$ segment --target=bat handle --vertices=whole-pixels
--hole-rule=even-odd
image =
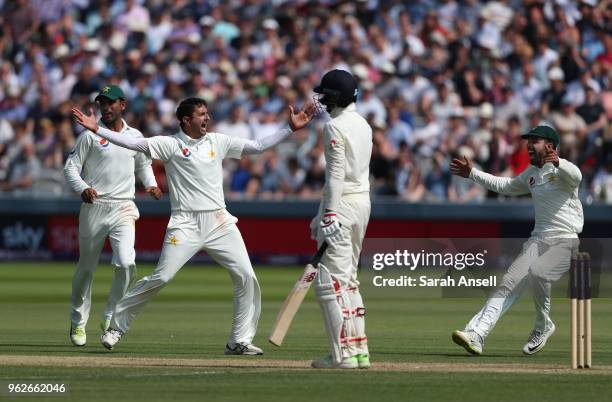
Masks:
[[[317,251],[317,252],[313,258],[310,263],[312,265],[316,268],[328,246],[327,242],[323,242]]]

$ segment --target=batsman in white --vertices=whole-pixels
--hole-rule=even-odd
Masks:
[[[77,139],[75,147],[69,155],[64,168],[66,180],[74,191],[81,194],[82,202],[79,218],[79,261],[73,278],[71,304],[71,322],[70,339],[75,346],[84,346],[86,342],[86,326],[90,313],[93,276],[105,239],[109,238],[113,253],[112,262],[114,273],[110,294],[103,315],[101,326],[103,332],[108,328],[113,311],[118,300],[124,295],[135,276],[135,222],[139,217],[139,213],[133,201],[135,190],[135,171],[144,184],[148,193],[157,200],[161,197],[161,192],[156,183],[151,166],[151,159],[143,154],[112,145],[107,140],[89,131],[85,131]],[[124,137],[137,139],[143,137],[139,131],[129,126],[121,117],[126,108],[126,97],[121,89],[114,85],[105,85],[96,99],[102,115],[100,124],[118,132]]]
[[[310,102],[296,114],[290,105],[289,128],[285,128],[270,136],[254,141],[206,131],[210,119],[206,101],[198,98],[187,98],[179,104],[176,114],[181,130],[174,135],[149,138],[130,139],[98,125],[92,116],[87,116],[77,109],[73,109],[73,115],[80,124],[115,144],[140,152],[164,162],[168,183],[172,211],[158,265],[152,274],[138,281],[117,304],[109,328],[102,336],[102,344],[110,350],[129,329],[133,320],[145,303],[164,287],[193,255],[203,249],[222,266],[228,269],[234,285],[234,313],[231,333],[225,349],[225,354],[245,355],[260,355],[264,351],[251,343],[256,331],[261,308],[260,289],[241,235],[236,225],[237,219],[226,211],[224,202],[222,160],[226,158],[239,158],[244,155],[259,153],[274,146],[286,138],[294,131],[302,128],[311,120],[314,113],[314,104]]]
[[[582,178],[580,170],[571,162],[558,157],[556,150],[559,143],[559,137],[554,127],[539,125],[521,136],[526,139],[531,165],[517,177],[497,177],[474,168],[468,159],[454,159],[450,167],[451,173],[471,179],[492,191],[508,195],[531,194],[534,203],[535,225],[530,237],[524,244],[521,252],[513,262],[504,276],[500,286],[496,288],[483,307],[470,321],[463,331],[453,331],[452,340],[475,356],[482,354],[485,339],[492,330],[499,318],[517,301],[527,287],[531,286],[536,314],[534,326],[523,349],[523,354],[532,355],[541,350],[555,330],[555,326],[550,318],[551,300],[551,284],[569,270],[572,256],[578,251],[578,235],[582,230],[584,220],[582,206],[578,196],[578,188]]]
[[[365,330],[365,308],[358,286],[357,273],[360,254],[370,214],[369,177],[369,167],[372,149],[372,131],[365,119],[356,112],[357,82],[351,74],[342,70],[331,70],[323,76],[320,85],[314,88],[316,102],[329,113],[331,119],[324,125],[324,152],[326,163],[326,180],[323,197],[317,216],[311,221],[311,236],[321,245],[325,240],[328,246],[318,266],[318,272],[314,285],[317,298],[321,308],[331,354],[311,363],[313,368],[336,368],[349,369],[370,367],[369,355]]]

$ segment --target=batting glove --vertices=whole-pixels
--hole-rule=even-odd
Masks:
[[[323,234],[328,244],[333,245],[338,243],[343,240],[343,235],[341,230],[341,226],[338,220],[335,212],[331,211],[327,211],[321,218],[320,227]]]

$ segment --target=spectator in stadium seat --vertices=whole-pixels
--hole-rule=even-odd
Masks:
[[[357,112],[367,119],[372,118],[372,124],[376,126],[384,126],[387,118],[387,112],[384,104],[380,98],[374,93],[374,84],[370,81],[363,81],[360,88],[361,92],[360,97],[357,103]]]
[[[398,107],[391,107],[388,112],[388,118],[386,134],[385,135],[392,147],[398,152],[401,142],[411,145],[414,143],[413,130],[411,126],[400,118],[400,111]]]
[[[484,201],[486,194],[486,190],[481,186],[468,179],[458,176],[452,174],[450,181],[448,196],[449,202],[462,203],[472,203]],[[453,159],[459,155],[465,155],[468,159],[473,160],[475,153],[469,146],[461,146],[454,155]],[[480,168],[477,163],[473,165],[480,170]]]
[[[0,190],[10,193],[15,196],[23,196],[31,194],[33,182],[37,180],[41,173],[42,167],[40,162],[36,156],[34,145],[29,141],[24,143],[21,149],[21,155],[17,157],[12,166],[7,180],[0,182]]]
[[[494,111],[493,107],[490,103],[486,102],[478,108],[478,127],[466,138],[466,145],[470,146],[475,153],[475,159],[479,164],[489,159],[489,144],[492,139],[492,120],[494,116]]]
[[[541,92],[543,91],[543,87],[540,81],[535,77],[533,64],[529,61],[523,62],[521,77],[518,83],[518,90],[517,92],[523,104],[525,104],[528,110],[531,112],[539,110],[540,106]]]
[[[425,199],[431,201],[446,201],[448,197],[448,191],[450,180],[450,173],[448,169],[448,163],[441,152],[437,152],[432,156],[433,167],[424,180],[426,191]]]
[[[466,124],[466,117],[463,108],[458,107],[451,112],[447,125],[443,142],[440,147],[441,151],[448,154],[457,149],[462,145],[463,145],[468,137],[468,128]]]
[[[593,193],[597,200],[604,202],[607,204],[612,204],[612,153],[609,152],[606,157],[604,165],[597,171],[593,180],[592,189]]]
[[[242,106],[236,104],[231,108],[230,115],[229,119],[221,121],[216,127],[219,132],[223,132],[232,133],[232,135],[240,138],[251,139],[252,137],[251,129],[246,121],[244,117],[244,112]]]
[[[566,93],[566,87],[564,81],[565,75],[562,69],[557,66],[553,66],[548,72],[548,77],[550,84],[550,88],[543,93],[542,100],[542,111],[543,115],[547,115],[552,112],[561,110],[561,102]]]
[[[598,81],[593,78],[591,70],[588,68],[582,68],[580,74],[580,78],[568,84],[567,89],[567,95],[572,99],[574,104],[578,106],[584,104],[586,100],[586,89],[590,88],[596,92],[596,93],[600,93],[602,89]]]
[[[252,162],[250,158],[245,157],[238,160],[238,166],[233,172],[230,183],[230,197],[238,195],[243,194],[247,189],[248,184],[252,176],[251,173],[251,168]]]
[[[608,122],[605,115],[605,111],[601,103],[601,99],[598,92],[591,86],[587,86],[585,89],[585,102],[580,105],[576,110],[576,113],[582,117],[587,125],[586,130],[589,142],[592,142],[603,134],[603,129]]]
[[[521,138],[521,124],[518,116],[512,116],[508,121],[508,137],[511,143],[511,153],[509,157],[510,176],[516,176],[523,172],[530,164],[529,154],[525,145],[525,141]]]
[[[290,157],[287,162],[286,170],[283,175],[283,185],[282,183],[283,191],[287,194],[298,194],[302,187],[305,180],[306,172],[299,165],[298,161],[296,157]]]
[[[566,94],[562,100],[562,107],[561,111],[552,113],[551,118],[551,122],[557,130],[561,139],[561,146],[559,152],[560,156],[571,161],[577,161],[579,153],[582,149],[587,131],[587,127],[583,118],[576,113],[574,104],[572,99]]]
[[[408,149],[400,152],[397,162],[397,167],[395,173],[395,191],[400,198],[409,202],[418,202],[422,200],[425,195],[426,191],[422,178],[421,171],[414,157]]]

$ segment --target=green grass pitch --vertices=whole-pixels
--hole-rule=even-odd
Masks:
[[[111,268],[102,264],[95,275],[92,313],[88,327],[88,344],[83,348],[71,347],[68,337],[69,323],[68,314],[73,263],[1,263],[0,268],[0,384],[61,382],[69,384],[69,396],[14,396],[0,390],[0,400],[33,401],[104,401],[115,400],[138,401],[317,401],[397,401],[544,401],[609,400],[612,376],[612,303],[610,299],[593,300],[593,370],[565,370],[569,362],[569,300],[554,299],[552,316],[558,331],[539,354],[527,357],[520,353],[533,321],[533,305],[528,295],[500,321],[485,345],[485,356],[470,357],[450,341],[451,330],[462,328],[484,299],[429,299],[370,297],[364,287],[367,311],[367,328],[374,370],[328,371],[305,369],[305,362],[327,354],[319,308],[311,291],[295,320],[282,348],[276,348],[266,342],[268,334],[279,307],[301,271],[300,267],[255,267],[262,288],[263,310],[255,343],[265,349],[265,355],[260,357],[227,357],[222,354],[231,323],[231,284],[228,274],[218,267],[188,264],[163,291],[149,303],[135,321],[132,329],[111,353],[100,345],[98,324],[110,285]],[[152,265],[139,265],[138,277],[142,277],[152,269]],[[49,363],[31,362],[44,358],[51,359]],[[134,365],[117,363],[134,360]]]

